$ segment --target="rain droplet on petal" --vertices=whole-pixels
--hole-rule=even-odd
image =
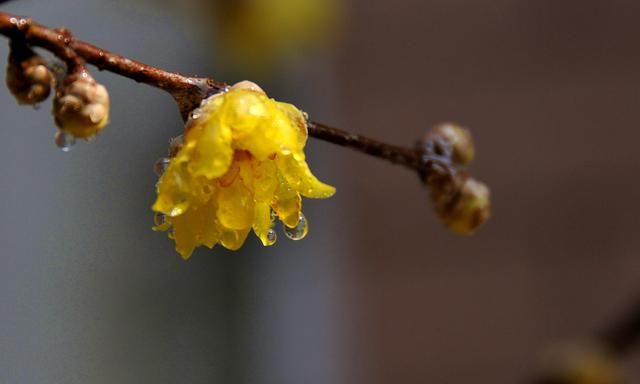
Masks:
[[[173,138],[169,141],[169,157],[175,157],[184,144],[184,135],[180,135]]]
[[[165,172],[169,165],[170,161],[170,159],[166,158],[159,158],[154,164],[153,168],[154,172],[157,176],[161,176]]]
[[[275,211],[272,208],[270,211],[270,218],[272,222],[276,220],[277,219],[277,215]]]
[[[154,222],[155,226],[161,226],[165,224],[166,222],[166,217],[163,213],[157,212],[154,215]]]
[[[189,119],[194,120],[199,119],[201,115],[199,110],[195,110],[189,113]]]
[[[58,130],[56,133],[54,141],[56,145],[61,151],[65,152],[69,152],[76,141],[75,137],[72,134]]]
[[[308,224],[305,216],[301,213],[297,224],[294,228],[290,228],[284,224],[283,225],[285,235],[289,238],[293,240],[301,240],[307,235],[308,231]]]
[[[277,240],[277,234],[275,230],[273,229],[269,229],[267,233],[267,239],[268,245],[270,245],[274,244]]]

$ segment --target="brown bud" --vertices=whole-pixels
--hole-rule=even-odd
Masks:
[[[444,123],[436,126],[425,135],[425,142],[433,141],[435,146],[434,150],[442,153],[435,153],[441,155],[450,150],[453,162],[463,165],[467,165],[473,160],[475,153],[473,139],[469,130],[454,123]],[[448,146],[448,148],[442,148],[442,146]]]
[[[467,235],[471,234],[490,218],[491,207],[489,190],[486,185],[482,183],[464,175],[458,175],[456,176],[445,176],[431,185],[432,191],[432,199],[434,203],[435,209],[442,222],[452,231],[457,234],[463,235]]]
[[[100,132],[108,122],[110,101],[108,93],[105,87],[95,81],[88,73],[84,72],[69,75],[58,88],[53,105],[53,112],[56,124],[63,131],[71,134],[77,138],[89,138]]]
[[[35,105],[45,100],[49,96],[54,78],[47,66],[43,58],[38,55],[25,45],[12,44],[6,74],[6,82],[7,86],[19,104],[24,105]]]

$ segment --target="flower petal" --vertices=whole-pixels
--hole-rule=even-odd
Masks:
[[[177,252],[185,259],[188,259],[191,255],[195,247],[199,245],[199,233],[204,224],[205,218],[204,211],[197,209],[189,209],[183,214],[171,219],[173,226],[175,243]]]
[[[157,198],[152,208],[155,212],[160,212],[172,217],[180,215],[185,212],[191,203],[190,198],[189,188],[190,176],[182,169],[181,164],[172,161],[167,170],[161,177],[157,185]]]
[[[221,245],[228,249],[233,251],[237,250],[242,247],[249,233],[251,228],[249,226],[248,228],[239,230],[229,230],[222,232],[220,240]]]
[[[291,228],[295,227],[298,223],[301,210],[301,197],[296,191],[289,186],[285,178],[280,173],[278,178],[279,182],[278,187],[274,195],[272,207],[277,214],[280,220],[286,225]]]
[[[220,222],[226,229],[239,230],[251,228],[254,215],[254,201],[251,192],[247,189],[238,177],[234,183],[227,187],[221,187],[218,192],[217,197],[218,210],[217,211],[217,217]]]
[[[255,204],[255,209],[253,225],[253,229],[255,233],[260,239],[264,246],[269,246],[274,244],[275,240],[269,238],[269,231],[273,226],[273,222],[271,212],[271,208],[268,203],[260,202]]]
[[[291,187],[299,192],[302,196],[310,198],[327,198],[335,194],[335,188],[318,180],[311,172],[306,162],[303,157],[298,160],[291,154],[286,156],[277,156],[276,160],[279,170],[284,176]]]
[[[189,165],[189,170],[193,175],[197,176],[201,175],[209,179],[211,179],[221,176],[226,173],[233,159],[232,138],[231,128],[227,125],[221,123],[220,118],[215,114],[212,116],[202,117],[203,122],[195,125],[188,131],[185,137],[185,145],[182,150],[178,153],[177,157],[187,160]]]

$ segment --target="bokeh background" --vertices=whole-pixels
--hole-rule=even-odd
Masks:
[[[93,71],[97,79],[108,86],[112,97],[112,123],[96,141],[63,154],[53,146],[54,127],[47,104],[36,110],[17,106],[7,91],[0,93],[1,138],[0,179],[0,383],[325,383],[517,383],[530,376],[547,348],[561,341],[583,340],[620,313],[640,293],[639,181],[640,69],[640,2],[620,0],[551,1],[547,0],[353,0],[327,3],[328,17],[302,22],[314,30],[307,41],[304,28],[273,36],[293,42],[277,45],[249,63],[228,42],[237,42],[219,24],[231,16],[206,1],[13,0],[1,9],[28,16],[48,25],[69,27],[78,37],[123,54],[171,70],[216,77],[231,82],[248,78],[259,81],[273,97],[294,102],[318,120],[394,143],[410,145],[435,123],[452,120],[472,128],[479,152],[472,172],[492,187],[495,217],[472,238],[455,237],[440,226],[415,175],[398,167],[311,139],[308,159],[319,178],[337,186],[339,194],[327,201],[305,201],[305,212],[311,223],[311,234],[302,242],[281,241],[274,247],[263,249],[253,237],[240,252],[201,249],[186,263],[173,251],[171,240],[151,231],[155,176],[150,167],[166,150],[168,138],[181,132],[181,122],[172,100],[161,92],[114,75]],[[640,358],[625,362],[631,376],[639,377]]]

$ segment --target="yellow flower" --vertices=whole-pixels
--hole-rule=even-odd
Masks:
[[[223,60],[227,60],[235,68],[241,66],[245,70],[258,72],[272,69],[275,64],[284,58],[305,54],[334,40],[339,33],[342,17],[343,9],[341,0],[249,0],[239,1],[218,0],[209,2],[216,17],[216,23],[207,22],[217,29],[217,36],[225,53]]]
[[[231,250],[239,250],[252,228],[265,246],[275,243],[274,218],[279,218],[284,224],[286,233],[294,239],[303,238],[307,231],[306,219],[301,210],[301,196],[312,198],[328,198],[336,192],[334,188],[319,181],[311,172],[305,160],[304,148],[307,137],[306,120],[302,112],[292,105],[269,99],[265,93],[253,83],[243,82],[222,93],[204,100],[199,109],[193,111],[185,129],[184,144],[170,161],[157,186],[157,198],[152,209],[165,218],[156,223],[156,230],[169,231],[169,236],[176,241],[176,250],[187,259],[198,245],[212,247],[218,243]]]

